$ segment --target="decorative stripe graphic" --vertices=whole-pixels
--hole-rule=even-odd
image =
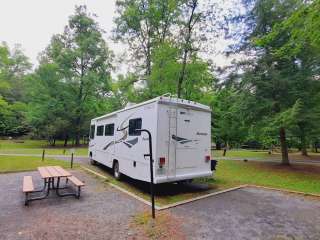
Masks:
[[[175,140],[181,144],[183,144],[191,142],[197,142],[200,140],[192,140],[176,136],[177,135],[172,135],[172,139]]]
[[[127,130],[129,126],[128,125],[124,127],[123,124],[124,126],[125,122],[135,113],[131,113],[127,118],[126,117],[117,129],[117,131],[121,131],[123,134],[124,135],[120,138],[118,140],[109,142],[103,149],[104,150],[105,150],[111,146],[120,143],[124,143],[127,147],[131,148],[133,146],[138,143],[138,137],[135,138],[127,141],[124,140],[126,140],[128,136],[128,132]]]

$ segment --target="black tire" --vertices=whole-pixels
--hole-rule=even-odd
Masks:
[[[179,184],[186,185],[191,184],[193,181],[193,179],[186,179],[188,180],[183,180],[178,182]]]
[[[113,174],[116,180],[121,180],[121,173],[119,169],[119,165],[118,161],[115,161],[113,165]]]
[[[90,153],[90,154],[89,158],[90,157],[89,161],[91,165],[96,165],[96,161],[92,158],[92,153]]]

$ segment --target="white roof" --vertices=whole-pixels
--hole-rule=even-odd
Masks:
[[[183,99],[168,97],[164,96],[161,96],[154,98],[147,101],[130,106],[114,112],[109,113],[99,117],[97,117],[91,120],[92,121],[107,118],[116,114],[127,110],[132,109],[148,104],[155,102],[162,104],[174,105],[183,107],[202,111],[211,112],[211,110],[209,106],[205,105],[195,102]]]

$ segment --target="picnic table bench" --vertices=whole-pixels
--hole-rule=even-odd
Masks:
[[[31,201],[40,200],[47,198],[49,196],[50,190],[55,190],[57,196],[61,197],[70,196],[74,196],[79,199],[80,197],[81,188],[85,185],[83,182],[71,174],[71,173],[59,166],[48,166],[44,167],[38,167],[38,171],[40,175],[44,182],[43,188],[40,190],[35,190],[33,182],[32,176],[24,176],[23,181],[23,191],[25,194],[25,206]],[[66,178],[66,185],[69,181],[77,188],[77,192],[72,192],[62,193],[59,191],[68,187],[60,187],[61,178]],[[39,192],[43,194],[39,196],[29,196],[35,193],[39,193]],[[54,183],[56,179],[56,184]]]

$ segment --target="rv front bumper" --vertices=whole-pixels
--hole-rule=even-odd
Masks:
[[[213,172],[211,171],[208,171],[199,173],[185,174],[182,175],[182,174],[170,177],[166,176],[155,176],[154,183],[157,184],[171,182],[175,182],[185,180],[198,178],[205,177],[211,177],[213,176]]]

